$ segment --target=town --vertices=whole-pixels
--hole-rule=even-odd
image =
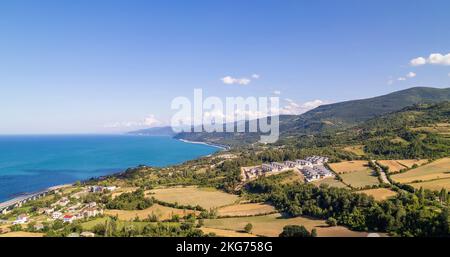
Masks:
[[[304,159],[298,159],[294,161],[277,162],[265,163],[259,166],[247,167],[242,167],[241,172],[241,178],[243,182],[259,178],[257,177],[268,176],[278,174],[285,171],[292,170],[296,170],[301,173],[304,178],[306,182],[309,182],[317,180],[328,177],[334,177],[334,175],[325,165],[328,161],[328,157],[318,156],[311,156]]]
[[[44,229],[43,222],[54,221],[60,221],[64,223],[71,223],[77,220],[87,219],[103,215],[103,209],[101,205],[94,201],[87,202],[83,201],[89,194],[111,192],[115,191],[118,187],[114,186],[103,187],[104,186],[94,186],[83,187],[80,191],[74,193],[69,196],[64,196],[62,191],[65,187],[54,189],[47,191],[59,200],[52,203],[50,206],[38,208],[36,211],[36,215],[43,217],[42,222],[33,222],[33,229],[36,231],[40,231]],[[18,225],[31,224],[30,217],[26,214],[19,214],[14,221],[0,221],[0,223],[9,223],[12,225]],[[19,203],[3,209],[1,214],[7,214],[15,208],[20,207],[23,203]],[[89,237],[94,236],[93,233],[88,232],[78,235],[71,235],[76,236]],[[5,230],[4,228],[0,229],[0,233],[5,233],[10,231],[10,227]],[[40,194],[40,197],[33,196],[33,201],[48,194],[45,194]]]

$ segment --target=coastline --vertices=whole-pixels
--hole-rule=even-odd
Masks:
[[[73,183],[65,184],[59,184],[49,187],[45,188],[41,190],[29,193],[24,194],[4,201],[0,201],[0,212],[4,209],[8,209],[13,206],[20,202],[27,201],[34,197],[38,195],[49,193],[55,190],[66,187],[71,186],[76,182],[74,181]],[[181,141],[185,143],[193,144],[197,144],[211,146],[220,149],[219,151],[224,151],[229,150],[229,147],[221,145],[203,142],[191,141],[183,139],[172,138]],[[85,181],[93,178],[96,179],[100,179],[105,176],[112,176],[117,175],[122,173],[127,169],[119,171],[110,174],[96,177],[88,178],[90,179],[82,180]],[[198,157],[191,160],[194,160],[201,157]],[[212,156],[210,154],[205,156]]]
[[[222,145],[210,143],[197,141],[193,141],[182,139],[176,139],[178,140],[186,143],[197,144],[210,146],[218,148],[224,150],[228,150],[231,148],[228,146]]]
[[[40,197],[49,193],[56,190],[74,185],[72,184],[59,184],[61,185],[52,186],[36,192],[30,193],[25,194],[2,202],[0,202],[0,211],[4,209],[11,209],[11,206],[13,206],[12,210],[16,204],[24,203],[25,202],[31,200],[35,200],[31,198],[40,198]]]

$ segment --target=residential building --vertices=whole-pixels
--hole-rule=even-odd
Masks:
[[[61,212],[57,211],[56,211],[51,214],[53,219],[55,219],[55,220],[60,218],[63,214]]]
[[[75,220],[75,216],[69,214],[65,214],[67,215],[64,215],[63,220],[63,222],[67,223],[71,223]]]
[[[28,222],[28,216],[24,215],[19,215],[13,223],[13,225],[20,224],[24,224]]]

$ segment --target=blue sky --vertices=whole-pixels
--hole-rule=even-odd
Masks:
[[[175,96],[192,97],[194,88],[203,88],[205,95],[224,97],[229,96],[269,96],[278,90],[284,105],[293,104],[299,112],[323,102],[332,102],[369,97],[415,86],[449,87],[450,81],[450,66],[447,62],[450,57],[450,33],[450,1],[266,1],[262,0],[224,1],[142,1],[70,0],[38,1],[5,0],[0,2],[0,134],[55,133],[109,133],[134,129],[134,124],[139,128],[147,117],[147,124],[158,125],[167,123],[173,113],[169,105]],[[423,56],[425,64],[413,66],[409,61]],[[229,76],[230,82],[251,81],[245,85],[237,83],[226,84],[220,79]]]

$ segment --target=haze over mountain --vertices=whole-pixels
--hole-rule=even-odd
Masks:
[[[437,103],[450,100],[450,88],[413,87],[405,90],[398,91],[388,94],[371,98],[348,101],[325,105],[320,106],[301,115],[280,115],[280,131],[281,137],[318,133],[326,129],[335,129],[351,127],[375,117],[400,110],[408,106],[423,103]],[[239,144],[256,142],[259,138],[259,133],[185,133],[176,134],[175,138],[198,141],[227,144]]]
[[[170,136],[172,137],[176,135],[176,133],[171,129],[173,128],[169,126],[166,126],[162,127],[156,127],[144,129],[128,132],[128,134],[138,135],[155,136]]]

